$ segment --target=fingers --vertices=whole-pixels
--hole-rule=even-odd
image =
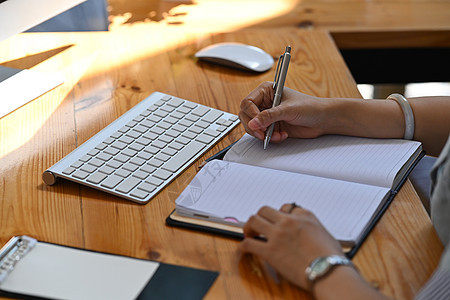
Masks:
[[[272,208],[265,206],[260,209],[257,214],[249,218],[244,227],[244,236],[254,237],[263,235],[264,236],[269,236],[272,228],[272,224],[278,222],[281,217],[280,212]]]
[[[294,213],[294,210],[297,209],[302,209],[302,207],[294,202],[293,203],[285,204],[280,208],[280,211],[284,212],[288,214]]]
[[[264,82],[255,89],[246,97],[241,101],[240,108],[239,117],[247,132],[252,135],[262,140],[264,139],[264,132],[267,126],[261,126],[257,121],[253,121],[260,113],[262,111],[272,106],[273,94],[272,82]]]

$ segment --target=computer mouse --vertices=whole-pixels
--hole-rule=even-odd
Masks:
[[[273,58],[263,50],[257,47],[241,43],[227,42],[213,44],[198,51],[195,55],[198,59],[205,61],[222,65],[243,70],[258,72],[264,72],[270,69],[274,62]]]

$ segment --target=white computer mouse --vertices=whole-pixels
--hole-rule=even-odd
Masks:
[[[274,62],[273,58],[263,50],[257,47],[240,43],[226,42],[213,44],[198,51],[195,55],[198,59],[234,68],[259,72],[263,72],[269,70],[272,66]]]

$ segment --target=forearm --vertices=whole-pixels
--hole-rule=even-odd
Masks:
[[[320,300],[345,299],[349,300],[356,299],[365,299],[369,300],[382,299],[384,300],[389,299],[369,285],[358,273],[357,271],[350,267],[346,266],[339,266],[324,278],[317,281],[313,287],[313,292],[315,299]]]
[[[328,101],[328,105],[324,105],[324,115],[327,119],[323,121],[324,126],[323,130],[325,134],[339,134],[377,138],[403,138],[405,130],[405,120],[400,106],[394,100],[373,100],[351,99],[322,99]],[[422,142],[425,150],[431,155],[438,155],[448,137],[450,125],[450,97],[425,97],[423,98],[412,98],[408,99],[413,111],[415,122],[415,130],[414,139]]]

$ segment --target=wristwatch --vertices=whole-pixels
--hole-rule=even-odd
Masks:
[[[338,255],[331,255],[327,256],[320,257],[312,261],[312,263],[307,267],[305,271],[307,279],[311,287],[314,282],[321,278],[330,273],[333,268],[338,265],[345,265],[350,266],[356,269],[354,265],[351,260],[346,257]]]

